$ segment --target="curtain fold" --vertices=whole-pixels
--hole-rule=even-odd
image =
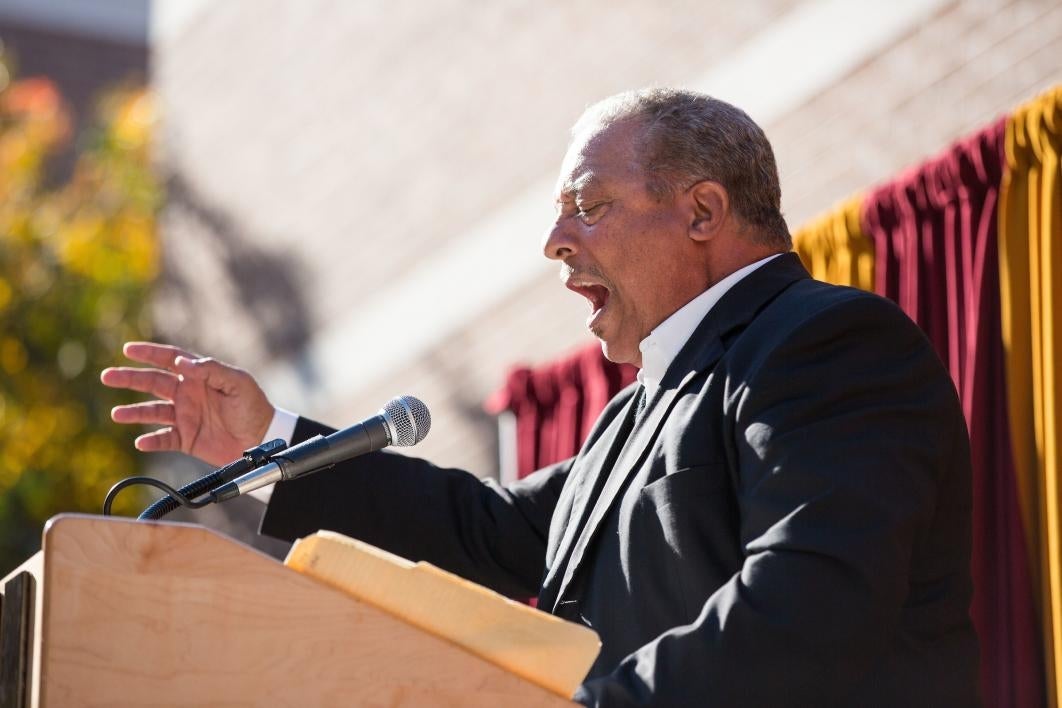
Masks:
[[[970,431],[973,472],[973,571],[975,591],[971,612],[981,640],[981,683],[986,706],[1036,706],[1044,704],[1041,643],[1036,624],[1033,595],[1006,413],[1000,402],[1008,399],[1000,316],[997,208],[1003,165],[1002,147],[1005,123],[1002,119],[931,160],[871,192],[864,203],[863,226],[875,247],[875,291],[897,302],[927,334],[953,378]]]
[[[835,284],[849,286],[870,291],[874,290],[874,246],[863,232],[860,219],[863,200],[862,194],[848,199],[830,211],[814,219],[793,234],[793,248],[811,274],[816,279]]]
[[[1062,150],[1062,87],[1057,87],[1019,108],[1007,123],[1005,139],[1006,172],[1002,182],[999,213],[1002,328],[1009,388],[1008,406],[1019,495],[1032,562],[1045,647],[1048,694],[1053,706],[1062,692],[1062,524],[1059,483],[1062,461],[1058,438],[1062,430],[1060,365],[1062,360],[1062,262],[1062,180],[1059,155]]]
[[[535,367],[517,367],[510,371],[504,386],[487,400],[485,407],[491,414],[509,410],[516,415],[517,457],[517,477],[522,477],[542,467],[575,455],[600,413],[611,398],[635,379],[637,371],[633,366],[615,364],[606,360],[597,342],[586,346],[559,360]]]

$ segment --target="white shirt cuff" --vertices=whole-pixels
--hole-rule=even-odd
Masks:
[[[273,417],[267,430],[262,440],[263,443],[276,439],[282,439],[285,443],[290,445],[299,415],[281,408],[275,407]]]
[[[264,443],[278,438],[290,445],[299,415],[275,406],[273,417],[262,441]],[[269,485],[250,492],[249,495],[267,504],[272,494],[273,485]]]

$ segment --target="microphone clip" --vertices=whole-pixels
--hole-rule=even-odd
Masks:
[[[243,457],[250,462],[249,469],[253,469],[262,466],[271,460],[271,458],[288,448],[288,444],[282,439],[278,438],[263,443],[255,447],[243,451]]]
[[[111,504],[115,495],[123,488],[132,484],[144,484],[158,487],[167,493],[139,514],[139,520],[157,520],[181,506],[196,508],[212,503],[216,503],[216,498],[210,495],[211,490],[271,462],[272,457],[281,453],[289,446],[283,439],[274,439],[243,451],[242,456],[176,490],[157,480],[148,481],[148,478],[138,477],[119,482],[108,494],[104,504],[104,515],[109,515]],[[204,496],[208,495],[198,501],[192,501]]]

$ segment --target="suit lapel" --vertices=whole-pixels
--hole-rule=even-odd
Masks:
[[[550,606],[550,593],[557,585],[559,574],[567,565],[566,560],[584,522],[594,508],[593,502],[607,477],[606,471],[612,468],[619,453],[617,439],[626,438],[630,408],[636,400],[633,395],[607,425],[600,435],[592,438],[573,465],[573,498],[570,506],[571,512],[542,586],[539,601],[541,608]]]
[[[569,589],[605,519],[615,504],[628,479],[642,464],[679,394],[699,373],[711,370],[725,352],[724,338],[735,330],[748,324],[762,308],[795,281],[809,277],[795,254],[788,252],[758,269],[731,288],[708,314],[669,367],[655,395],[648,401],[645,413],[632,430],[626,445],[614,440],[621,428],[612,426],[596,443],[609,449],[622,448],[613,466],[603,457],[593,460],[604,465],[591,475],[602,490],[595,503],[591,488],[573,503],[593,506],[586,524],[579,527],[588,510],[581,511],[578,523],[570,524],[544,584],[539,606],[554,611]],[[552,587],[557,587],[555,597],[549,597]],[[559,586],[554,585],[563,570]]]
[[[578,570],[582,566],[585,553],[597,536],[605,519],[617,500],[628,479],[642,463],[665,420],[679,392],[694,378],[698,371],[691,369],[677,387],[666,389],[662,386],[648,402],[644,413],[632,430],[625,445],[620,440],[621,449],[614,465],[601,471],[605,479],[601,492],[593,506],[589,519],[582,529],[566,563],[556,562],[551,570],[555,575],[559,567],[563,567],[564,574],[557,591],[556,603],[563,598]],[[705,362],[710,366],[723,353],[720,345],[714,350],[714,360]]]

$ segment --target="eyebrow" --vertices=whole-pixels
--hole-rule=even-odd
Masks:
[[[558,201],[577,195],[589,188],[597,187],[601,185],[601,180],[592,171],[588,170],[583,172],[580,176],[573,180],[565,182],[562,186]]]

